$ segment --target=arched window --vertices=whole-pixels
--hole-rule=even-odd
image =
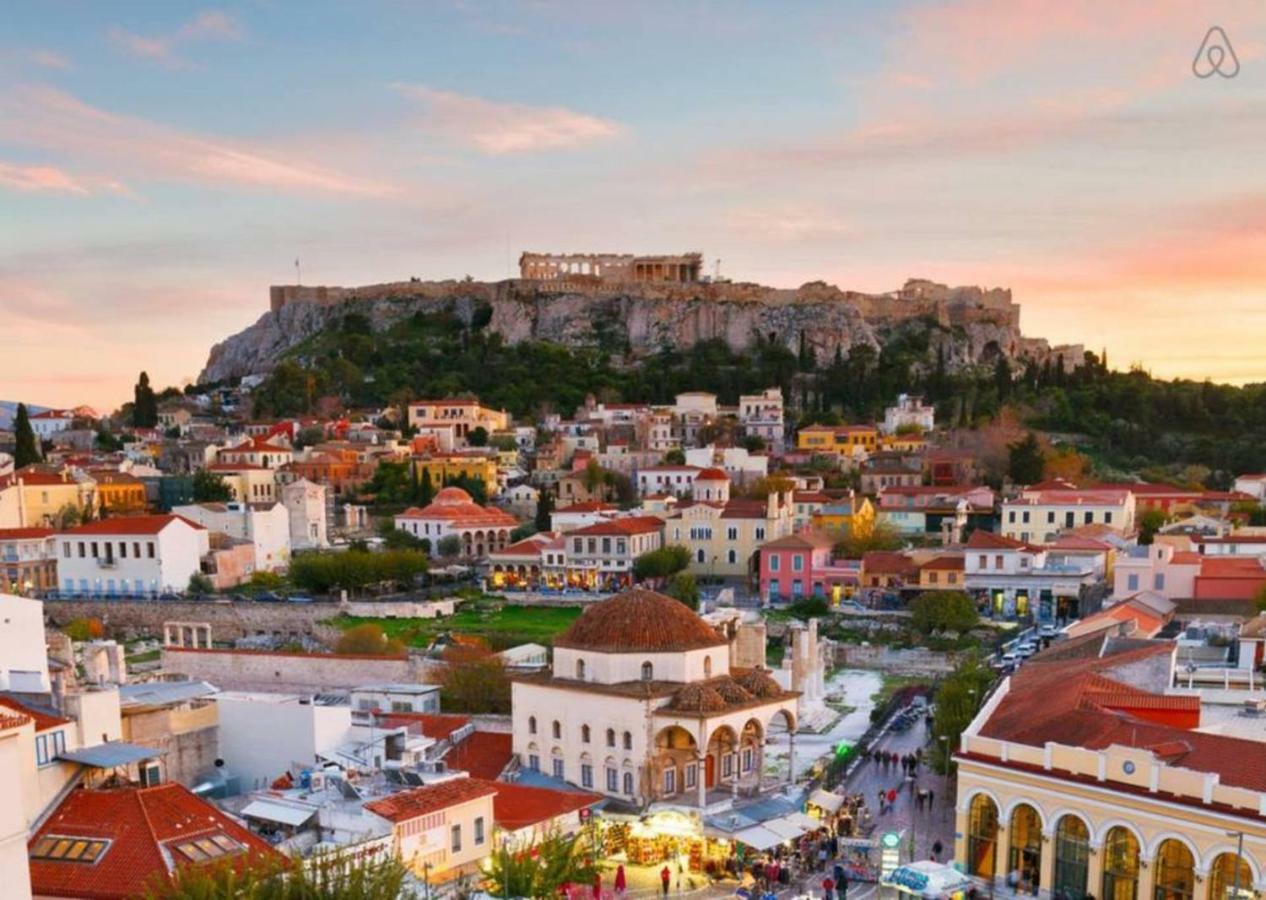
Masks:
[[[1066,814],[1057,824],[1055,839],[1055,861],[1053,894],[1058,896],[1081,897],[1086,896],[1088,885],[1089,847],[1089,834],[1085,823],[1078,817]]]
[[[1156,867],[1154,900],[1190,900],[1194,895],[1195,874],[1193,854],[1183,842],[1175,839],[1169,839],[1162,842],[1157,851],[1155,862]]]
[[[737,561],[737,554],[734,549],[730,549],[727,554],[728,562],[731,564],[735,564]]]
[[[704,673],[705,677],[710,677],[712,673],[712,661],[710,656],[706,656],[704,660]]]
[[[584,659],[577,659],[575,664],[576,680],[585,680],[586,671]]]
[[[644,681],[651,681],[653,678],[653,664],[649,661],[645,661],[641,667],[641,679]]]
[[[967,861],[968,874],[992,880],[996,872],[997,839],[999,827],[999,818],[997,806],[987,794],[979,793],[972,799],[969,812],[967,851]]]
[[[606,731],[606,747],[615,747],[615,730],[609,727]]]
[[[622,736],[623,744],[623,748],[627,750],[632,750],[632,739],[631,732],[625,731]]]
[[[528,728],[530,734],[537,734],[537,722],[535,716],[530,716],[528,722]]]
[[[1037,895],[1040,881],[1042,841],[1040,818],[1034,808],[1026,804],[1021,804],[1012,812],[1010,826],[1008,877],[1013,873],[1018,873],[1019,880],[1015,887],[1019,891]]]
[[[581,732],[582,742],[585,743],[590,743],[591,735],[590,727],[586,724],[582,726]]]
[[[557,739],[561,738],[561,726],[559,720],[554,720],[552,724],[552,733],[554,738]]]
[[[623,793],[627,795],[632,795],[634,792],[634,784],[633,775],[630,771],[623,774]]]
[[[1109,831],[1105,839],[1102,851],[1104,855],[1102,893],[1103,900],[1136,900],[1138,891],[1139,871],[1139,842],[1133,833],[1125,827],[1117,826]]]
[[[696,553],[696,558],[698,563],[705,563],[705,552],[703,548],[699,548]]]
[[[1245,900],[1254,896],[1252,872],[1246,860],[1233,853],[1225,853],[1218,856],[1210,868],[1209,889],[1209,900]],[[1237,882],[1239,894],[1237,898],[1236,892]]]

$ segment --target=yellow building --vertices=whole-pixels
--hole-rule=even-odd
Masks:
[[[437,491],[447,482],[463,477],[472,481],[480,481],[484,483],[487,497],[491,498],[499,492],[497,475],[498,469],[495,452],[484,453],[439,453],[414,456],[412,461],[415,480],[422,481],[424,472],[428,474],[433,488]]]
[[[1262,722],[1202,704],[1199,694],[1170,694],[1176,650],[1173,642],[1127,642],[1100,634],[1067,641],[1030,660],[994,692],[963,735],[957,754],[956,861],[969,874],[989,885],[1041,896],[1206,900],[1253,899],[1266,890],[1266,769]]]
[[[772,492],[763,500],[736,499],[723,502],[696,502],[686,504],[664,523],[664,544],[685,546],[690,552],[690,572],[698,576],[745,578],[758,572],[757,553],[762,545],[791,534],[794,529],[794,511],[792,495],[789,491],[782,493]]]
[[[799,430],[797,437],[797,449],[804,452],[852,457],[864,456],[876,450],[879,442],[879,433],[876,427],[868,425],[846,425],[840,426],[812,425]]]
[[[876,510],[868,497],[854,495],[854,493],[838,499],[831,499],[821,505],[811,516],[810,522],[812,529],[834,534],[852,534],[860,538],[873,534],[876,521]]]
[[[0,479],[0,489],[10,486],[17,489],[15,499],[4,504],[16,512],[16,522],[9,523],[11,527],[41,527],[58,525],[64,511],[72,507],[81,516],[94,516],[97,509],[96,484],[86,476],[74,477],[67,471],[58,471],[28,466]]]
[[[275,470],[251,464],[216,463],[208,466],[208,470],[220,476],[231,490],[233,500],[239,502],[266,502],[275,501],[278,497]]]
[[[879,446],[881,450],[908,453],[916,453],[925,450],[927,446],[927,440],[922,434],[914,433],[903,434],[899,433],[881,435],[879,439]]]
[[[137,514],[146,511],[147,501],[144,482],[130,474],[111,470],[93,470],[90,475],[96,483],[99,507],[104,512],[115,515]]]

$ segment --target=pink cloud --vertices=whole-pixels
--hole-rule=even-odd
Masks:
[[[243,38],[244,30],[234,17],[222,11],[211,10],[200,13],[171,32],[157,35],[142,35],[119,26],[114,26],[107,30],[107,37],[114,46],[128,55],[177,68],[188,65],[187,61],[177,54],[177,50],[181,45],[197,41],[235,41]]]
[[[333,170],[305,160],[289,150],[284,154],[237,143],[185,133],[139,118],[115,114],[87,104],[70,94],[52,87],[26,87],[12,91],[0,101],[0,110],[10,114],[0,117],[0,140],[23,144],[89,162],[92,169],[109,169],[118,178],[133,180],[164,178],[204,184],[225,184],[284,191],[383,196],[393,191],[388,185],[373,178]]]
[[[44,68],[62,70],[70,70],[73,66],[69,58],[61,53],[45,49],[38,49],[30,52],[29,57],[32,62]]]
[[[0,187],[26,192],[38,193],[47,192],[85,196],[90,194],[106,192],[120,194],[128,193],[126,188],[118,181],[73,175],[57,167],[38,165],[17,165],[0,160]]]
[[[403,95],[425,106],[427,125],[440,135],[491,156],[571,149],[612,139],[621,133],[622,127],[617,122],[557,106],[533,106],[492,101],[483,98],[434,89],[424,85],[400,84],[393,86]]]

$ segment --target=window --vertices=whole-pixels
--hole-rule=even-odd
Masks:
[[[981,554],[978,558],[978,568],[981,570],[987,570],[988,566],[988,558],[986,554]]]
[[[537,734],[537,722],[535,716],[530,716],[528,722],[528,729],[530,734]]]
[[[1113,519],[1113,513],[1110,511],[1106,511],[1104,515],[1104,520],[1105,524],[1111,524]]]
[[[1056,513],[1053,511],[1048,511],[1047,516],[1047,524],[1054,524],[1056,520]]]
[[[127,558],[127,542],[121,541],[119,544],[119,548],[120,558]]]
[[[697,767],[693,764],[685,767],[684,776],[685,788],[689,789],[697,787]]]
[[[147,543],[147,556],[151,559],[155,558],[155,545],[152,541]]]
[[[1084,514],[1084,524],[1089,524],[1093,523],[1094,516],[1093,511],[1086,511]]]
[[[1016,515],[1014,510],[1010,510],[1008,514],[1008,523],[1013,525],[1016,521]]]
[[[705,562],[705,552],[703,548],[699,548],[696,553],[696,561],[701,564]]]
[[[615,747],[615,734],[614,729],[608,728],[606,731],[606,747]]]
[[[798,572],[803,570],[803,556],[800,554],[794,554],[792,557],[792,570]]]
[[[590,726],[586,725],[582,725],[581,733],[582,743],[590,743],[591,735]]]
[[[704,660],[703,668],[705,677],[710,677],[712,673],[712,661],[710,656],[706,656]]]
[[[37,765],[42,766],[48,765],[54,762],[57,755],[65,751],[65,738],[63,730],[56,730],[36,735]]]
[[[1000,554],[996,554],[994,558],[994,565],[995,569],[1000,570],[1004,567],[1003,561],[1004,557]]]
[[[1139,587],[1139,575],[1136,573],[1130,573],[1127,577],[1127,589],[1130,591],[1137,591]]]
[[[723,777],[728,778],[733,777],[734,761],[734,754],[727,753],[722,756],[722,771]]]
[[[1155,573],[1153,581],[1153,590],[1160,591],[1164,590],[1165,584],[1165,575],[1162,573]]]
[[[737,527],[731,526],[727,528],[727,539],[731,541],[737,540],[738,536],[738,531]]]
[[[461,824],[456,824],[451,827],[451,851],[454,853],[460,852],[462,847]]]
[[[627,795],[632,795],[634,792],[634,784],[633,775],[630,771],[623,774],[623,793]]]
[[[645,661],[641,667],[641,679],[644,681],[651,681],[653,678],[653,664],[649,661]]]
[[[631,732],[625,731],[622,736],[623,749],[630,750],[632,749],[632,739]]]
[[[474,820],[474,842],[476,846],[482,845],[485,840],[485,823],[484,819],[481,815]]]
[[[593,788],[593,766],[589,764],[581,764],[581,785],[585,788]]]
[[[765,538],[766,531],[764,526],[757,526],[755,529],[755,539],[758,541],[763,541]]]
[[[743,750],[742,759],[742,771],[746,773],[751,771],[753,767],[754,754],[752,748],[748,747]]]
[[[1026,510],[1022,514],[1022,522],[1027,525],[1030,521],[1030,512]]]
[[[564,760],[561,758],[554,758],[552,761],[552,772],[554,777],[560,779],[564,779],[565,775]]]
[[[771,572],[775,572],[779,571],[780,557],[778,554],[771,554],[769,558],[769,569]]]
[[[555,739],[561,739],[561,726],[559,720],[554,720],[552,724],[552,734]]]
[[[663,790],[666,795],[670,795],[676,792],[676,769],[670,767],[663,772]]]
[[[728,563],[733,564],[737,563],[737,554],[734,549],[730,549],[727,553],[727,557]]]
[[[528,767],[533,771],[540,771],[540,759],[539,755],[533,754],[528,755]]]
[[[71,558],[71,543],[67,541],[63,543],[63,556],[68,559]]]
[[[576,679],[581,681],[585,680],[585,663],[583,659],[577,659],[575,665]]]

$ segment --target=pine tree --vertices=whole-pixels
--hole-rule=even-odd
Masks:
[[[132,415],[132,423],[135,428],[153,428],[158,424],[157,401],[155,393],[150,385],[149,377],[146,372],[142,371],[134,388],[134,399]]]
[[[535,517],[535,525],[538,531],[544,532],[550,530],[551,524],[551,516],[553,509],[553,496],[549,488],[542,488],[539,493]]]
[[[1041,446],[1035,434],[1030,431],[1023,439],[1008,445],[1009,455],[1009,476],[1013,482],[1023,485],[1035,484],[1042,479],[1045,466],[1045,457]]]
[[[1012,372],[1008,361],[1005,356],[1000,355],[995,365],[995,370],[994,377],[1000,401],[1004,401],[1009,397],[1012,386]]]
[[[20,403],[17,409],[14,426],[16,439],[15,456],[15,467],[20,468],[40,461],[40,447],[29,418],[29,414],[25,404]]]
[[[420,481],[419,494],[418,498],[421,505],[425,506],[430,503],[433,498],[435,493],[430,474],[429,468],[424,467]]]

